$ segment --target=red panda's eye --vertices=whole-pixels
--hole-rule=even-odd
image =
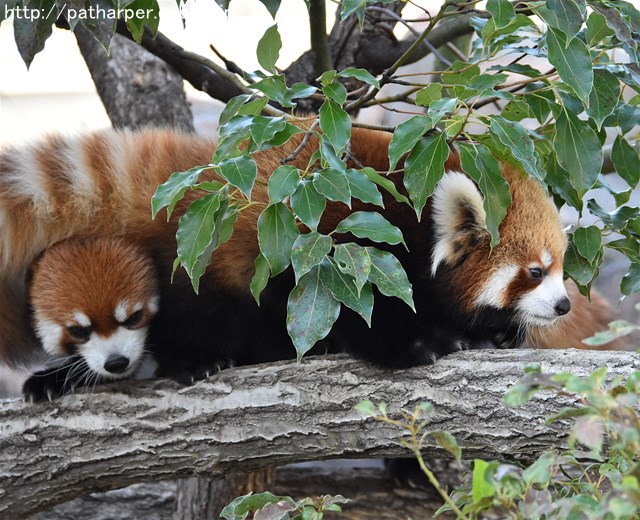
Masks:
[[[91,327],[71,326],[66,328],[70,335],[74,338],[78,340],[84,341],[88,340],[91,334]]]
[[[133,327],[138,324],[141,320],[143,316],[142,312],[143,311],[139,310],[134,312],[123,322],[120,324],[126,327]]]
[[[530,268],[529,270],[530,274],[533,279],[541,279],[543,274],[541,269],[539,268]]]

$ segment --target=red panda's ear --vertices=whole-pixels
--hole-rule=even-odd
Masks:
[[[455,264],[458,259],[478,246],[482,240],[489,236],[486,224],[486,215],[483,205],[483,197],[473,181],[463,174],[458,172],[447,172],[437,186],[432,197],[432,215],[435,239],[432,256],[432,275],[436,273],[438,267],[441,263],[450,264]]]

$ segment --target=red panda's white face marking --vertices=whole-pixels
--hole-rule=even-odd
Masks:
[[[431,272],[435,277],[439,268],[445,264],[449,269],[447,281],[462,307],[471,314],[483,308],[490,308],[513,311],[515,319],[525,327],[550,325],[569,311],[570,307],[562,277],[562,264],[567,241],[555,207],[538,183],[507,168],[502,172],[509,183],[513,201],[500,227],[500,243],[491,251],[489,245],[490,237],[487,227],[482,195],[472,180],[459,172],[448,172],[437,186],[432,199],[432,208],[435,242],[433,246]]]
[[[128,377],[137,370],[144,355],[148,326],[160,307],[155,275],[151,264],[141,249],[120,238],[73,239],[61,242],[46,250],[33,266],[33,277],[30,289],[30,298],[34,313],[34,328],[45,350],[55,356],[81,356],[93,376],[102,376],[112,379]]]

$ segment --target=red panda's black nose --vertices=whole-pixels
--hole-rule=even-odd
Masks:
[[[566,314],[570,311],[571,307],[571,304],[569,299],[565,297],[558,301],[555,306],[555,312],[556,312],[558,316],[562,316]]]
[[[104,367],[108,372],[116,374],[124,372],[128,368],[129,364],[129,359],[123,356],[115,354],[111,354],[104,363]]]

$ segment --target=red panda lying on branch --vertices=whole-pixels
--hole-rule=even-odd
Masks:
[[[150,219],[150,197],[172,172],[210,162],[215,144],[205,139],[162,131],[96,133],[77,139],[51,138],[34,146],[0,152],[0,342],[2,360],[14,364],[27,360],[40,343],[50,355],[67,357],[65,364],[30,377],[25,386],[25,395],[34,400],[52,398],[99,377],[107,380],[131,376],[147,351],[158,364],[158,374],[189,382],[225,367],[292,357],[294,353],[285,328],[286,298],[294,283],[288,272],[269,282],[258,309],[248,289],[259,250],[255,232],[260,209],[252,206],[239,214],[231,239],[217,249],[195,296],[186,274],[180,271],[170,283],[178,218],[196,195],[189,190],[168,221]],[[533,329],[554,326],[556,339],[562,337],[563,321],[571,306],[562,278],[562,264],[566,240],[556,210],[542,188],[533,180],[507,167],[502,171],[510,186],[513,202],[500,228],[501,242],[490,254],[482,196],[473,182],[459,171],[458,157],[452,156],[446,165],[447,172],[417,222],[413,209],[385,195],[385,209],[375,209],[403,231],[410,253],[397,246],[383,246],[399,257],[412,283],[416,314],[398,299],[377,297],[371,328],[346,308],[319,350],[346,351],[390,368],[432,362],[436,357],[462,348],[517,347]],[[390,134],[353,129],[350,153],[360,164],[387,171]],[[301,142],[300,134],[283,147],[255,154],[259,178],[266,179]],[[327,233],[353,211],[373,209],[355,200],[352,207],[329,201],[318,230]],[[304,167],[317,147],[313,138],[291,164]],[[251,200],[268,202],[265,183],[256,183]],[[589,320],[580,335],[589,336],[603,321]],[[337,242],[369,243],[348,235],[333,235]],[[25,272],[34,261],[28,297],[24,286]],[[573,301],[583,309],[586,300]]]

